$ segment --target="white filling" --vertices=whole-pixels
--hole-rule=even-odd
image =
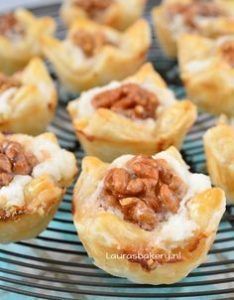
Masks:
[[[24,189],[26,185],[27,184],[32,180],[31,176],[16,175],[8,186],[2,187],[0,190],[0,207],[3,206],[4,208],[5,204],[9,207],[14,205],[19,207],[24,205]]]
[[[178,15],[173,16],[172,21],[169,26],[170,26],[170,29],[174,38],[178,38],[182,33],[186,32],[186,27],[184,23],[183,17],[182,16],[178,14]]]
[[[161,246],[164,247],[167,241],[174,242],[169,247],[176,247],[179,242],[192,237],[194,232],[198,228],[195,222],[189,218],[186,206],[186,202],[194,196],[211,187],[211,183],[209,177],[202,174],[194,174],[190,173],[186,165],[182,164],[173,157],[170,153],[164,151],[160,153],[153,156],[154,159],[164,159],[177,174],[184,182],[188,186],[188,190],[185,196],[181,201],[179,210],[176,214],[168,213],[168,217],[166,221],[159,224],[153,231],[156,234],[152,234],[152,242]],[[130,159],[134,157],[133,155],[124,155],[113,161],[109,168],[120,167],[125,168],[126,164]],[[101,192],[103,185],[103,181],[101,181],[98,187],[96,192],[94,193],[97,200],[97,195]],[[116,213],[116,210],[110,209],[111,212]],[[117,215],[121,216],[119,213]]]
[[[65,178],[66,180],[71,175],[70,168],[74,164],[73,155],[65,150],[60,149],[62,150],[59,151],[50,158],[44,162],[41,163],[34,167],[33,174],[32,172],[33,177],[38,177],[45,174],[49,174],[57,181],[59,181]]]
[[[233,42],[234,40],[233,36],[227,35],[229,36],[224,36],[220,37],[215,41],[216,47],[219,47],[223,45],[224,43],[229,42]]]
[[[194,22],[196,26],[196,28],[194,29],[188,26],[184,20],[184,18],[182,14],[177,14],[172,17],[172,21],[170,23],[170,29],[174,37],[175,38],[179,38],[180,35],[186,32],[191,32],[198,31],[206,28],[212,24],[217,18],[217,17],[210,16],[206,16],[206,17],[198,15],[194,17]]]
[[[206,59],[194,60],[186,64],[185,68],[187,72],[192,73],[198,73],[203,71],[209,69],[213,62],[212,59],[210,59],[204,58]]]
[[[9,115],[11,112],[11,107],[9,101],[14,95],[16,93],[17,89],[18,88],[13,87],[3,91],[4,92],[0,94],[0,114],[7,115]]]
[[[31,181],[32,179],[42,175],[50,175],[55,181],[66,180],[70,178],[71,174],[75,174],[76,170],[76,163],[73,154],[67,151],[62,149],[57,145],[40,136],[36,138],[29,138],[27,137],[25,145],[26,149],[34,154],[40,163],[35,166],[32,173],[32,176],[24,176],[16,175],[9,185],[1,188],[0,191],[0,204],[6,203],[8,207],[12,205],[20,206],[24,205],[24,193],[23,193],[25,185]],[[23,139],[19,139],[19,142],[23,143]],[[17,141],[17,139],[13,140]]]
[[[69,179],[71,172],[75,172],[75,160],[73,154],[67,151],[62,149],[57,145],[53,143],[42,137],[40,137],[33,140],[30,149],[37,158],[41,163],[35,166],[32,173],[33,177],[37,177],[42,175],[47,174],[51,175],[57,182],[63,179]]]
[[[211,187],[210,177],[202,174],[193,174],[189,172],[188,167],[183,165],[179,162],[171,155],[165,151],[162,152],[154,156],[155,159],[165,159],[167,162],[184,182],[188,187],[187,193],[181,201],[179,211],[175,214],[169,214],[169,217],[166,222],[163,222],[154,230],[158,233],[154,235],[155,242],[163,245],[167,241],[180,242],[192,236],[197,227],[196,223],[190,219],[187,212],[186,203],[189,199]]]
[[[92,67],[95,63],[95,56],[87,57],[81,48],[77,45],[75,45],[71,39],[66,39],[63,43],[64,48],[67,53],[67,55],[72,63],[73,68],[76,69],[86,69]],[[110,42],[114,44],[118,44],[120,41],[119,35],[112,32],[106,31],[105,34],[107,38]]]
[[[72,41],[68,40],[65,40],[63,43],[66,53],[67,51],[67,56],[70,61],[72,62],[71,67],[72,65],[73,69],[85,69],[90,68],[93,62],[93,58],[88,58],[86,57],[81,49],[73,44]]]
[[[102,92],[110,90],[117,88],[119,88],[122,84],[119,82],[113,81],[115,82],[112,82],[106,86],[102,87],[97,87],[90,90],[86,92],[83,92],[78,100],[73,101],[72,104],[73,108],[77,110],[77,116],[81,118],[86,118],[90,117],[95,113],[95,109],[92,104],[92,99],[97,95]]]
[[[131,81],[119,82],[115,81],[103,87],[97,87],[86,92],[83,92],[78,100],[73,101],[70,106],[77,111],[77,117],[82,118],[89,118],[95,113],[95,109],[92,104],[92,99],[97,95],[102,92],[107,91],[118,88],[127,83],[134,83],[139,84],[132,80]],[[162,108],[166,108],[170,106],[176,102],[173,92],[165,88],[160,88],[148,82],[143,82],[139,86],[155,94],[160,103]],[[150,118],[145,120],[136,120],[135,122],[139,124],[144,125],[147,127],[152,128],[155,126],[155,120]]]

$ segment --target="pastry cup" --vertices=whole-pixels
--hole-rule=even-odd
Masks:
[[[152,125],[148,127],[144,122],[140,123],[125,117],[108,109],[101,108],[97,109],[89,115],[85,116],[79,107],[80,100],[88,111],[92,106],[91,102],[93,95],[110,87],[113,83],[102,88],[92,90],[86,93],[82,94],[80,98],[69,103],[68,110],[71,116],[77,137],[88,155],[96,156],[105,161],[109,162],[121,155],[129,153],[134,154],[144,154],[149,155],[165,149],[172,145],[180,148],[186,134],[195,121],[196,117],[196,108],[190,101],[186,100],[177,102],[172,94],[167,88],[166,84],[157,72],[153,68],[151,64],[145,64],[136,74],[117,84],[121,85],[125,83],[135,83],[141,86],[152,89],[156,96],[161,96],[161,109],[157,110],[157,115],[156,120],[151,120]]]
[[[25,67],[31,59],[35,56],[41,56],[42,54],[40,38],[43,36],[48,36],[53,34],[55,30],[55,24],[54,20],[50,17],[37,18],[30,12],[24,9],[18,9],[14,12],[14,16],[19,23],[22,27],[24,31],[24,35],[22,37],[18,37],[15,40],[0,34],[0,71],[6,74],[10,75],[19,70]]]
[[[221,123],[216,126],[208,130],[204,136],[204,141],[205,151],[207,162],[208,171],[214,184],[215,185],[221,187],[225,192],[227,199],[228,204],[234,204],[234,169],[233,165],[234,157],[233,155],[234,151],[234,128],[230,125]]]
[[[50,133],[45,133],[36,137],[26,135],[18,134],[3,136],[1,133],[0,142],[6,137],[8,141],[12,141],[20,143],[26,151],[30,151],[38,160],[38,164],[34,167],[31,175],[15,175],[14,179],[6,186],[0,188],[0,243],[8,243],[21,240],[34,238],[47,227],[48,224],[55,214],[66,189],[72,182],[77,172],[76,162],[73,154],[60,148],[54,134]]]
[[[144,61],[151,42],[150,31],[149,26],[145,20],[139,20],[123,33],[118,32],[106,26],[101,25],[85,19],[81,19],[73,25],[65,41],[60,41],[54,38],[48,36],[43,38],[43,47],[46,57],[52,62],[61,81],[67,89],[73,92],[77,92],[91,88],[98,85],[103,85],[113,80],[119,80],[135,72]],[[95,55],[90,58],[85,56],[81,48],[72,43],[72,35],[78,32],[85,32],[95,34],[103,34],[118,44],[117,46],[108,44],[103,46]]]
[[[61,16],[65,24],[70,27],[74,22],[82,18],[90,18],[99,23],[104,24],[119,30],[124,30],[135,22],[139,18],[140,18],[144,11],[146,0],[130,0],[128,1],[116,0],[106,9],[99,13],[97,18],[91,16],[81,7],[73,5],[74,1],[70,0],[66,0],[63,4],[60,11]]]
[[[188,96],[194,103],[204,110],[217,115],[224,113],[228,116],[234,116],[234,88],[231,82],[234,73],[234,69],[231,61],[229,61],[234,54],[234,49],[230,46],[229,53],[222,53],[222,49],[228,45],[234,45],[234,39],[232,36],[228,36],[215,40],[208,39],[198,35],[194,35],[186,34],[181,37],[178,44],[179,54],[178,53],[181,74]]]
[[[3,132],[9,132],[22,133],[36,135],[45,131],[49,123],[53,118],[57,104],[57,93],[53,82],[43,62],[40,58],[33,58],[27,66],[22,72],[18,73],[13,76],[19,84],[19,87],[10,87],[0,93],[0,130]]]
[[[209,38],[216,38],[225,35],[234,33],[234,22],[233,18],[234,14],[234,6],[232,1],[210,1],[210,3],[215,3],[221,10],[225,11],[226,15],[225,16],[209,17],[202,16],[197,15],[196,27],[190,28],[184,24],[178,13],[176,16],[176,21],[173,26],[173,17],[168,15],[171,6],[176,5],[187,5],[191,4],[195,2],[194,0],[164,0],[162,4],[156,7],[152,11],[152,15],[154,26],[155,32],[166,55],[172,58],[176,58],[177,54],[177,42],[179,42],[181,34],[188,33],[196,33]]]
[[[220,188],[211,188],[209,178],[201,174],[191,174],[188,170],[179,153],[175,148],[171,148],[153,157],[167,160],[177,173],[189,186],[193,191],[178,212],[175,223],[167,220],[152,231],[146,231],[134,223],[124,220],[118,210],[112,209],[104,210],[97,199],[103,184],[103,179],[111,168],[118,167],[133,156],[122,156],[110,165],[105,163],[94,157],[86,157],[83,161],[81,174],[74,190],[73,207],[74,222],[81,240],[90,257],[94,260],[94,264],[109,273],[116,276],[125,277],[134,282],[152,284],[169,284],[179,281],[200,264],[205,261],[208,252],[212,245],[221,218],[225,210],[225,194]],[[140,260],[132,260],[133,255],[142,255]],[[146,266],[155,266],[147,269]],[[186,233],[182,229],[186,227]],[[161,259],[166,257],[169,259]]]

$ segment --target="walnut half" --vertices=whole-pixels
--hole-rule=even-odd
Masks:
[[[23,28],[16,18],[13,13],[8,13],[0,16],[0,35],[2,35],[10,38],[16,36],[21,36],[24,34],[24,30]]]
[[[72,40],[75,45],[81,48],[84,53],[87,57],[90,57],[96,55],[104,45],[115,45],[110,41],[109,41],[105,35],[101,32],[91,32],[83,30],[79,30],[72,35]]]
[[[98,94],[93,98],[92,103],[96,109],[101,108],[106,108],[132,119],[140,119],[155,118],[155,113],[158,106],[159,102],[155,95],[151,92],[141,87],[137,84],[133,83],[124,84],[118,88],[102,92]]]
[[[227,41],[225,42],[221,45],[219,50],[221,51],[221,54],[225,61],[232,67],[234,67],[234,41]]]
[[[184,4],[178,3],[170,5],[168,9],[169,15],[170,17],[178,14],[182,16],[184,21],[186,25],[192,29],[196,29],[197,24],[196,23],[196,17],[200,16],[203,17],[217,17],[225,15],[225,12],[213,1],[199,0],[195,0],[188,4]]]
[[[178,211],[181,199],[183,198],[187,190],[186,184],[178,177],[165,160],[161,159],[155,159],[145,156],[139,155],[131,159],[127,164],[126,169],[122,168],[114,168],[107,172],[104,182],[104,187],[101,196],[101,205],[106,209],[110,208],[110,207],[119,209],[124,214],[124,219],[139,225],[141,227],[146,230],[153,230],[157,224],[159,222],[164,219],[167,212],[170,212],[174,214]]]
[[[6,139],[0,142],[0,188],[7,185],[11,182],[15,175],[30,175],[35,165],[38,163],[36,157],[32,153],[26,152],[21,144],[17,142],[11,141]]]

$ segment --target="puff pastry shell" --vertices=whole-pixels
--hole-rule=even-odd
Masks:
[[[10,132],[30,134],[35,135],[43,132],[52,119],[54,115],[57,104],[57,93],[53,82],[43,62],[40,58],[33,58],[23,71],[14,75],[19,85],[18,87],[11,87],[0,92],[0,131]]]
[[[8,74],[12,74],[27,65],[31,58],[42,55],[41,44],[40,40],[41,36],[52,35],[55,30],[55,22],[51,17],[47,17],[37,18],[30,12],[24,9],[18,9],[14,12],[14,16],[19,23],[22,27],[24,32],[22,36],[10,38],[0,34],[0,71]]]
[[[17,142],[23,145],[25,150],[30,152],[37,158],[38,162],[34,168],[31,175],[16,175],[9,185],[0,188],[0,243],[7,243],[20,240],[33,238],[46,228],[49,222],[53,217],[66,189],[72,182],[77,172],[76,162],[73,154],[60,148],[54,134],[50,133],[45,133],[36,137],[21,134],[7,135],[7,140]],[[1,133],[0,141],[6,139]]]
[[[218,188],[211,188],[209,180],[205,175],[197,174],[191,174],[188,170],[179,153],[175,148],[172,147],[158,155],[163,156],[169,162],[173,162],[171,165],[179,175],[183,174],[183,178],[189,185],[192,192],[184,207],[185,211],[185,216],[179,209],[177,223],[173,225],[168,218],[168,231],[162,231],[160,225],[152,231],[146,231],[135,224],[124,220],[115,210],[105,210],[100,207],[97,198],[98,191],[102,185],[102,181],[107,171],[115,165],[120,165],[120,160],[126,161],[126,156],[119,158],[111,165],[106,164],[94,157],[86,157],[83,161],[81,174],[75,188],[73,204],[74,210],[74,222],[81,240],[90,257],[93,258],[95,264],[107,272],[116,276],[126,277],[130,280],[138,283],[157,284],[170,284],[178,281],[185,277],[192,270],[204,261],[215,237],[218,225],[225,210],[225,196],[223,191]],[[149,252],[154,255],[174,255],[180,253],[182,259],[178,261],[162,262],[157,265],[157,267],[146,271],[139,262],[133,262],[126,257],[121,259],[109,259],[115,255],[119,255],[131,253],[142,253],[149,254]],[[189,230],[192,223],[194,225],[193,230]],[[183,229],[186,228],[186,234]],[[163,238],[165,241],[161,244]]]
[[[158,37],[162,47],[165,52],[168,56],[173,58],[177,56],[177,43],[180,39],[180,35],[186,33],[197,33],[203,36],[211,38],[216,38],[225,35],[234,33],[234,5],[233,1],[225,0],[198,1],[194,0],[164,0],[160,6],[154,8],[152,12],[153,19],[155,31]],[[210,17],[203,14],[195,16],[195,27],[192,22],[191,16],[188,16],[188,22],[192,23],[191,27],[187,27],[179,13],[175,13],[174,17],[170,16],[170,7],[177,6],[190,5],[196,2],[199,6],[199,3],[212,4],[216,5],[218,10],[222,10],[226,14],[222,15],[213,16],[211,15]]]
[[[140,18],[143,13],[146,1],[147,0],[127,0],[129,1],[121,0],[116,0],[111,3],[109,7],[102,12],[98,14],[98,18],[94,18],[93,20],[99,23],[107,25],[120,30],[124,30],[135,22],[139,18]],[[66,25],[70,26],[79,19],[84,18],[90,18],[89,14],[81,7],[73,4],[76,1],[68,0],[63,3],[61,10],[61,16]]]
[[[100,108],[89,115],[84,115],[79,107],[79,102],[84,104],[86,112],[91,105],[89,104],[92,99],[93,95],[110,87],[111,85],[99,89],[95,89],[81,95],[80,98],[69,103],[68,108],[78,138],[88,155],[94,155],[105,161],[111,161],[120,155],[129,153],[136,154],[140,153],[149,155],[167,148],[168,146],[173,145],[179,148],[183,141],[184,137],[196,119],[196,108],[189,100],[176,102],[173,95],[167,88],[166,84],[157,72],[156,73],[151,64],[145,64],[135,75],[126,79],[121,83],[111,83],[120,85],[128,82],[132,82],[149,88],[160,98],[162,109],[158,109],[158,114],[156,120],[150,119],[151,126],[147,126],[146,122],[139,123],[116,113],[108,109]]]
[[[212,181],[215,185],[221,187],[225,191],[228,203],[234,203],[234,171],[233,167],[234,161],[234,128],[230,125],[221,123],[216,126],[208,130],[204,136],[204,141],[205,151],[207,162],[208,171],[211,177]]]
[[[223,113],[229,116],[234,116],[234,88],[232,82],[234,74],[234,70],[232,60],[234,57],[234,39],[232,36],[228,36],[217,39],[216,41],[199,36],[186,34],[186,35],[181,36],[178,46],[179,52],[179,60],[182,80],[183,80],[189,98],[202,109],[211,113],[219,115]]]
[[[78,92],[99,85],[103,85],[115,79],[119,80],[135,72],[144,61],[151,41],[149,26],[145,20],[139,20],[124,32],[120,33],[106,26],[103,26],[88,20],[81,19],[73,25],[65,41],[60,41],[54,38],[48,36],[43,38],[43,47],[46,57],[51,61],[55,68],[60,79],[67,89],[74,92]],[[95,55],[90,58],[85,56],[81,48],[72,42],[72,35],[78,32],[87,32],[95,35],[100,33],[109,38],[115,45],[106,44]]]

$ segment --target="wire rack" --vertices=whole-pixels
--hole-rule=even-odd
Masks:
[[[72,222],[71,207],[71,201],[73,186],[67,192],[56,215],[46,230],[33,240],[21,241],[13,244],[0,246],[0,299],[24,299],[26,294],[32,298],[61,300],[78,299],[103,299],[122,298],[126,299],[139,298],[170,299],[174,298],[185,299],[234,299],[234,206],[229,206],[223,218],[218,231],[217,237],[205,263],[191,273],[187,278],[180,282],[169,286],[163,285],[154,287],[149,285],[138,285],[123,279],[111,276],[94,266],[80,242]],[[67,101],[73,99],[76,95],[67,94],[57,81],[55,73],[51,70],[52,75],[58,87],[60,98],[57,114],[49,130],[53,131],[59,139],[61,146],[75,153],[79,163],[84,155],[82,150],[75,138],[69,118],[65,109]],[[205,165],[202,138],[205,131],[215,123],[214,118],[207,114],[200,114],[196,123],[186,138],[182,151],[183,157],[195,172],[205,172]],[[157,41],[153,37],[153,45],[149,54],[149,59],[166,80],[179,98],[184,97],[184,91],[179,79],[176,61],[171,61],[164,57],[157,45]],[[58,35],[61,39],[66,33],[58,14],[59,4],[47,4],[39,7],[31,8],[36,15],[49,15],[54,17],[58,24]],[[145,16],[150,22],[150,9],[160,1],[149,1]]]

